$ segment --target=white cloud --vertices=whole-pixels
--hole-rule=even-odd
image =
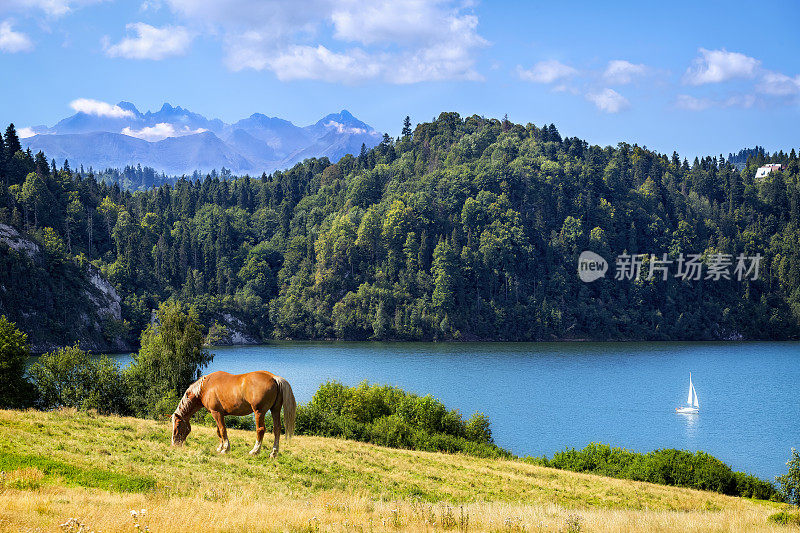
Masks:
[[[47,16],[54,17],[61,17],[71,12],[75,9],[88,5],[99,3],[106,0],[3,0],[0,3],[0,12],[7,11],[27,11],[31,9],[37,9],[43,11]]]
[[[756,75],[760,64],[760,60],[735,52],[729,52],[724,49],[716,50],[710,50],[699,48],[702,57],[695,58],[684,75],[684,83],[695,85],[723,82],[735,78],[751,78]]]
[[[343,53],[335,53],[320,44],[316,47],[306,46],[294,46],[276,56],[257,58],[251,57],[250,62],[244,66],[260,70],[267,66],[283,81],[302,79],[315,79],[333,82],[358,82],[380,76],[382,69],[382,65],[360,49],[353,49]]]
[[[675,107],[681,109],[692,111],[703,111],[712,107],[721,108],[729,108],[733,107],[744,108],[749,108],[759,103],[757,97],[751,94],[744,94],[732,95],[723,99],[719,99],[699,98],[684,94],[679,94],[675,102]]]
[[[705,98],[697,98],[690,95],[681,94],[677,96],[675,104],[676,108],[692,111],[701,111],[709,108],[713,106],[714,102]]]
[[[408,0],[401,2],[374,0],[368,3],[361,0],[277,0],[270,2],[255,0],[164,0],[174,12],[222,37],[226,52],[225,63],[233,70],[251,69],[272,71],[281,80],[307,79],[341,83],[357,83],[369,80],[378,80],[397,84],[444,80],[482,80],[475,68],[476,52],[489,43],[477,33],[478,19],[468,11],[467,4],[458,0]]]
[[[192,131],[187,125],[176,129],[174,125],[169,123],[159,123],[154,126],[135,130],[127,126],[120,132],[124,135],[139,138],[151,142],[159,141],[169,137],[176,137],[202,133],[208,130],[201,128]]]
[[[106,54],[110,57],[121,57],[131,59],[143,59],[160,60],[168,57],[182,55],[186,53],[193,39],[192,35],[186,28],[179,26],[165,26],[161,28],[154,27],[144,23],[133,23],[126,25],[126,30],[135,32],[136,37],[127,37],[115,45],[106,46]]]
[[[790,96],[800,94],[800,75],[793,78],[782,73],[770,71],[764,73],[760,83],[756,86],[756,90],[761,93],[774,96]]]
[[[575,87],[565,83],[554,86],[552,90],[555,92],[564,92],[569,93],[573,95],[579,95],[580,91]]]
[[[473,32],[477,25],[477,19],[474,15],[459,14],[458,9],[448,6],[448,2],[424,0],[408,0],[401,2],[394,0],[380,0],[369,2],[350,0],[337,4],[330,15],[335,31],[334,36],[341,41],[354,41],[369,45],[377,43],[411,45],[418,43],[432,44],[440,41],[443,33],[463,31]]]
[[[598,93],[590,93],[586,95],[587,99],[594,103],[599,110],[608,113],[617,113],[629,107],[630,103],[627,99],[617,92],[610,88],[606,88]]]
[[[332,120],[324,125],[328,128],[333,128],[337,130],[337,133],[362,134],[365,134],[371,132],[367,130],[368,129],[349,126]]]
[[[118,118],[133,117],[134,115],[132,111],[124,109],[116,105],[112,105],[105,102],[89,99],[78,99],[71,102],[70,105],[74,111],[92,115],[113,118]]]
[[[28,127],[24,127],[17,130],[18,137],[21,139],[29,138],[34,136],[37,134],[36,133],[32,128]]]
[[[753,106],[756,102],[756,96],[751,94],[743,94],[741,95],[733,95],[725,99],[721,104],[724,107],[736,107],[749,108]]]
[[[647,67],[643,64],[634,64],[625,60],[611,60],[608,64],[603,74],[603,78],[607,83],[616,84],[626,84],[631,83],[634,79],[647,73]]]
[[[7,53],[15,53],[33,50],[33,44],[30,38],[24,33],[14,31],[12,25],[11,21],[7,20],[0,23],[0,51]]]
[[[569,78],[578,74],[577,70],[556,60],[549,60],[536,63],[532,68],[527,70],[518,65],[517,72],[520,78],[526,81],[537,83],[551,83],[558,80]]]
[[[144,12],[149,10],[156,11],[160,10],[162,6],[161,0],[143,0],[140,6],[140,11]]]

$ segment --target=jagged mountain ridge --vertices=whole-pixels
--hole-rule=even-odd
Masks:
[[[71,164],[98,169],[117,168],[140,164],[170,175],[192,174],[195,170],[204,172],[225,167],[238,174],[258,174],[288,167],[306,158],[324,156],[335,162],[347,153],[357,154],[364,143],[369,149],[381,142],[382,134],[347,111],[327,115],[312,125],[300,127],[287,120],[258,113],[229,125],[218,119],[210,119],[186,109],[165,104],[159,111],[142,113],[132,104],[124,101],[117,104],[117,116],[101,115],[79,112],[58,122],[52,127],[40,126],[33,128],[34,136],[22,139],[22,144],[35,152],[40,150],[59,161],[68,159]]]

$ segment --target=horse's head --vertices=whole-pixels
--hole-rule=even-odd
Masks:
[[[172,414],[172,446],[179,446],[183,444],[191,430],[191,426],[188,419],[185,419],[177,414]]]

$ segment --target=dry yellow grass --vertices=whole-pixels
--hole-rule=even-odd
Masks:
[[[230,431],[232,450],[228,456],[215,455],[216,437],[214,429],[195,426],[185,448],[170,448],[168,424],[130,418],[108,417],[65,411],[53,413],[0,411],[0,457],[42,457],[51,462],[31,467],[38,459],[6,473],[0,488],[0,531],[57,531],[70,517],[96,531],[137,531],[135,525],[154,531],[478,531],[781,531],[791,529],[768,522],[767,517],[783,506],[711,493],[549,469],[510,460],[491,460],[463,456],[389,449],[356,442],[312,437],[294,437],[277,460],[247,456],[254,437],[251,432]],[[155,486],[136,493],[127,479],[153,478]],[[103,485],[105,472],[121,476],[116,485]],[[52,470],[52,462],[72,467],[69,471]],[[130,510],[147,509],[134,520]]]

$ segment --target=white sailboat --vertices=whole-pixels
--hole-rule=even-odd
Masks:
[[[694,387],[690,372],[690,379],[689,392],[687,402],[687,406],[677,407],[676,410],[677,413],[686,414],[695,414],[699,413],[699,404],[696,391]]]

